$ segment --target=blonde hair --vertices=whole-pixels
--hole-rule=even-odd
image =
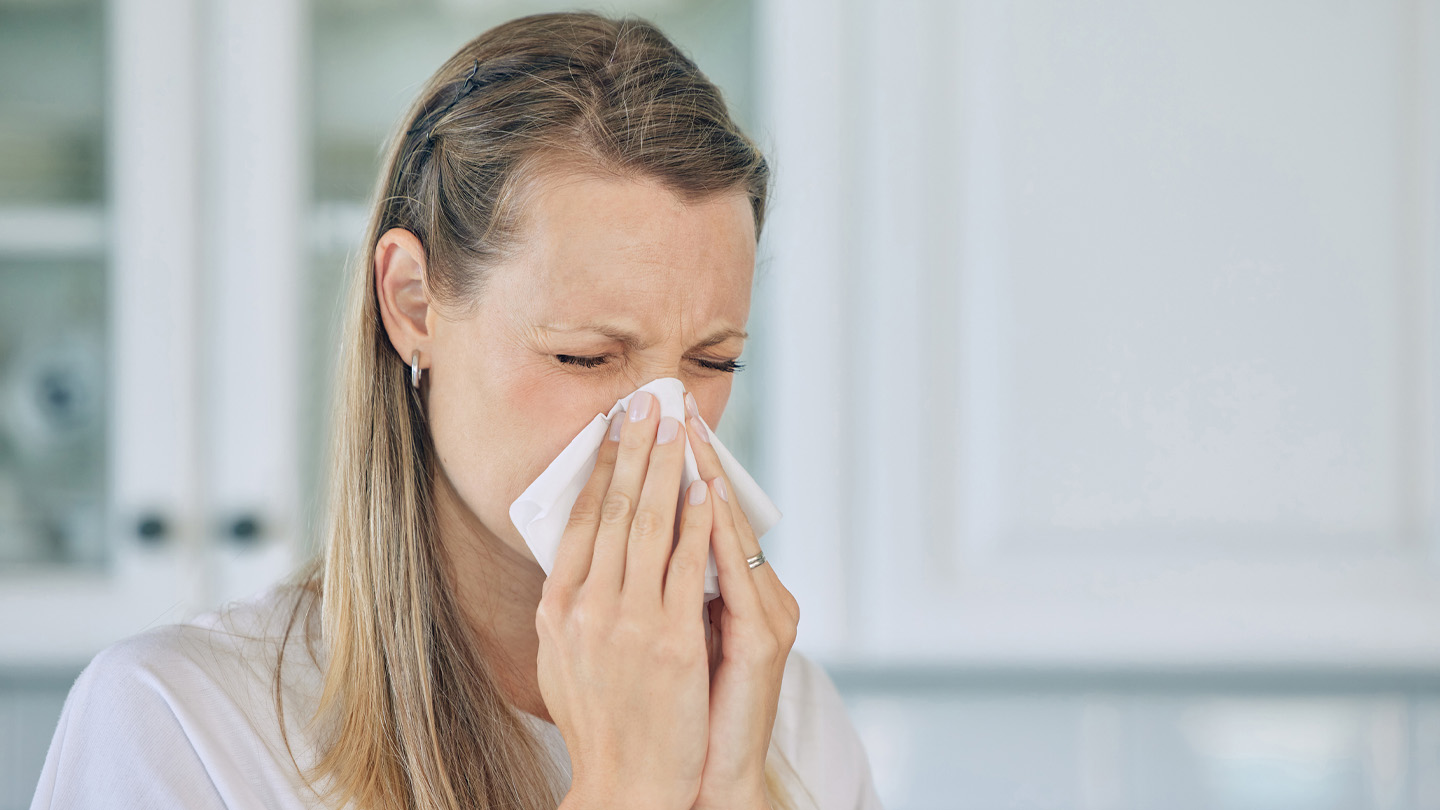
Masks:
[[[412,231],[425,249],[430,304],[465,312],[482,292],[487,270],[512,251],[523,211],[526,183],[547,167],[565,165],[619,176],[653,178],[690,200],[742,190],[751,201],[757,238],[764,218],[770,173],[764,157],[731,119],[719,90],[655,26],[638,19],[615,20],[579,13],[528,16],[491,29],[465,45],[430,78],[389,140],[362,251],[353,266],[338,379],[323,557],[302,574],[303,591],[319,598],[328,663],[318,715],[328,730],[309,781],[330,801],[367,808],[554,808],[561,800],[551,759],[504,697],[455,601],[451,571],[438,537],[432,492],[436,470],[421,394],[409,385],[407,358],[399,358],[382,325],[373,274],[376,242],[391,227]],[[777,807],[791,803],[774,763],[767,762],[766,785]]]

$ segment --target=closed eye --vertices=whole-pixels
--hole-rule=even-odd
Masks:
[[[561,363],[588,368],[595,368],[605,364],[609,356],[577,356],[560,354],[555,356]],[[743,369],[746,365],[735,360],[709,361],[697,358],[696,362],[707,369],[729,373],[733,373]]]
[[[588,368],[596,367],[602,364],[607,359],[603,356],[597,357],[586,357],[566,355],[555,355],[560,362],[572,365],[576,365]]]

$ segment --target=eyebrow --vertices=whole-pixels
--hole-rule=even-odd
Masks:
[[[553,332],[570,333],[584,331],[594,332],[623,343],[628,347],[645,349],[648,345],[639,336],[607,324],[588,323],[569,327],[554,325],[542,324],[540,328]],[[706,348],[717,345],[733,338],[748,339],[748,331],[727,327],[698,342],[695,348]]]

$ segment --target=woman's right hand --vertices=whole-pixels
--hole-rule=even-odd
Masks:
[[[686,428],[674,418],[660,419],[658,401],[646,391],[632,398],[628,414],[616,414],[591,476],[575,503],[537,611],[539,687],[547,709],[566,742],[572,765],[572,781],[566,807],[689,808],[698,794],[708,741],[709,660],[704,630],[704,577],[713,518],[705,481],[695,482],[686,494],[680,538],[671,550]],[[612,426],[620,425],[618,442]]]

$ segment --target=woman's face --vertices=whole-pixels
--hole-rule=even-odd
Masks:
[[[428,418],[440,468],[459,497],[488,532],[527,558],[531,555],[508,516],[509,506],[584,426],[641,385],[663,376],[681,379],[709,425],[718,425],[730,395],[733,373],[718,369],[739,357],[744,346],[755,257],[755,232],[749,200],[741,191],[688,204],[656,182],[577,175],[554,176],[536,185],[528,201],[518,255],[491,271],[473,316],[449,321],[432,306],[425,311],[426,332],[397,347],[407,363],[412,350],[419,349],[428,378]]]

